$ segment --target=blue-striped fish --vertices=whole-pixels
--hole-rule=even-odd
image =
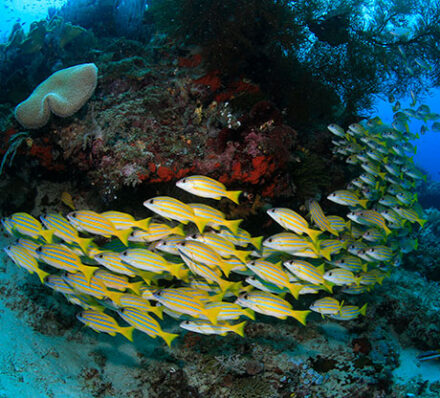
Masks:
[[[348,270],[352,272],[357,272],[363,270],[363,271],[367,271],[367,264],[362,262],[362,260],[358,257],[347,255],[343,255],[342,257],[330,262],[333,265],[339,268],[342,268]]]
[[[129,289],[135,293],[135,294],[140,295],[140,288],[144,285],[143,281],[135,282],[130,282],[127,276],[122,275],[118,275],[103,269],[98,269],[93,275],[99,280],[101,280],[106,287],[117,290],[122,291]]]
[[[246,247],[250,244],[256,248],[257,250],[261,250],[262,244],[263,236],[254,237],[253,238],[249,232],[239,227],[236,234],[232,233],[229,229],[222,228],[219,232],[214,231],[213,233],[217,233],[234,244],[238,246]]]
[[[354,283],[359,285],[360,281],[360,278],[355,276],[350,270],[342,268],[335,268],[324,273],[324,279],[335,284],[339,286],[350,285]]]
[[[45,282],[45,278],[50,275],[50,274],[40,269],[36,260],[26,249],[21,246],[17,245],[11,245],[3,249],[13,262],[18,266],[25,269],[32,274],[35,272],[38,276],[42,284]]]
[[[180,236],[175,235],[171,235],[167,237],[158,241],[155,247],[156,250],[159,250],[166,253],[175,255],[179,255],[177,244],[183,242],[184,238]]]
[[[81,248],[84,253],[87,253],[88,248],[93,240],[89,238],[83,238],[79,236],[78,232],[69,222],[66,218],[59,214],[53,213],[50,213],[40,216],[42,223],[49,229],[54,231],[54,235],[61,239],[67,243],[76,243]]]
[[[183,321],[180,325],[181,328],[194,332],[208,335],[212,334],[216,334],[224,336],[229,332],[234,332],[244,338],[244,327],[247,322],[242,322],[238,324],[230,324],[226,322],[220,322],[216,325],[212,325],[211,323],[205,321],[199,320],[195,320],[193,321]]]
[[[122,261],[136,268],[147,271],[157,273],[168,272],[180,279],[183,276],[182,263],[176,264],[168,261],[160,255],[147,249],[137,248],[130,248],[119,254]]]
[[[226,187],[221,183],[209,177],[204,176],[200,175],[194,175],[180,179],[182,180],[177,181],[176,186],[186,191],[198,196],[206,198],[210,198],[214,199],[219,200],[223,197],[225,197],[237,204],[239,204],[239,197],[242,191],[227,191]]]
[[[319,229],[323,231],[327,231],[334,235],[338,236],[338,232],[332,228],[332,226],[330,222],[324,213],[321,207],[317,201],[312,199],[307,202],[307,204],[310,214],[311,220],[317,225]]]
[[[308,237],[297,235],[293,233],[287,232],[283,232],[271,236],[263,241],[263,246],[288,253],[293,254],[309,249],[317,253],[317,251],[312,241],[310,241]]]
[[[72,273],[67,272],[62,276],[65,281],[77,291],[100,299],[110,298],[116,305],[120,305],[120,301],[119,299],[122,293],[108,290],[102,282],[95,277],[91,277],[90,284],[82,272]]]
[[[344,138],[346,134],[343,128],[338,125],[334,123],[331,124],[327,126],[327,127],[331,133],[339,137],[340,137]]]
[[[159,302],[164,306],[172,310],[198,318],[203,314],[212,324],[217,325],[217,318],[221,308],[214,308],[206,309],[205,307],[206,301],[203,301],[193,295],[190,290],[179,288],[173,289],[169,288],[155,292],[154,295]]]
[[[323,317],[325,315],[329,315],[338,314],[343,305],[343,302],[341,303],[336,299],[332,297],[325,297],[315,301],[310,307],[309,307],[312,311],[320,313]]]
[[[284,287],[288,289],[293,296],[298,299],[299,295],[299,291],[303,288],[301,285],[290,282],[288,273],[282,268],[280,264],[274,264],[266,260],[258,259],[247,263],[247,267],[251,270],[258,276],[262,279],[268,282],[276,285],[280,287]]]
[[[220,227],[224,227],[230,230],[233,234],[237,234],[240,223],[243,221],[242,219],[230,220],[225,219],[225,214],[218,210],[210,206],[205,204],[195,203],[191,203],[187,205],[189,205],[197,217],[208,219],[209,221],[207,225],[215,229],[219,229]]]
[[[314,242],[316,242],[319,235],[323,232],[315,230],[309,228],[308,222],[300,215],[294,211],[290,209],[286,208],[273,208],[268,210],[267,209],[267,214],[285,229],[292,231],[300,235],[304,233],[308,235],[312,240]]]
[[[365,316],[366,315],[367,303],[361,307],[350,305],[345,305],[340,308],[340,312],[336,314],[329,314],[329,318],[330,317],[337,320],[344,320],[346,321],[354,319],[361,315]]]
[[[29,236],[36,239],[40,236],[44,238],[46,242],[51,243],[54,232],[53,230],[48,230],[44,229],[41,223],[34,217],[27,213],[22,212],[18,212],[13,214],[9,217],[9,221],[12,225],[14,230],[18,232],[23,235]]]
[[[44,284],[49,287],[56,291],[65,295],[73,294],[77,293],[75,291],[61,276],[57,275],[49,275],[44,279]]]
[[[393,208],[401,217],[411,222],[412,223],[416,222],[422,227],[423,227],[427,220],[426,219],[422,219],[419,215],[414,209],[401,207],[402,206],[398,206]]]
[[[300,279],[311,283],[315,285],[319,285],[326,283],[323,277],[325,269],[323,264],[317,267],[304,260],[298,259],[292,259],[294,260],[285,261],[283,264],[289,271]]]
[[[134,308],[140,311],[145,312],[153,313],[162,320],[163,318],[163,307],[159,305],[152,306],[148,300],[142,297],[135,295],[126,293],[120,296],[120,307],[127,307]]]
[[[97,213],[93,211],[85,210],[79,210],[69,213],[67,216],[68,220],[76,227],[78,226],[82,230],[93,234],[107,237],[114,236],[118,238],[125,246],[128,246],[128,237],[132,230],[130,229],[122,230],[118,230],[109,220]]]
[[[250,276],[245,279],[245,282],[249,284],[249,287],[253,287],[259,290],[271,293],[278,294],[288,293],[288,289],[284,287],[280,287],[274,284],[268,282],[258,277],[254,276]]]
[[[372,226],[376,226],[384,230],[387,236],[392,232],[387,226],[385,218],[378,212],[374,210],[362,210],[360,211],[356,211],[348,213],[347,217],[354,221],[363,225]]]
[[[287,301],[280,297],[271,293],[257,291],[253,290],[238,297],[235,303],[244,307],[250,308],[256,312],[286,320],[287,317],[292,317],[294,318],[304,325],[306,324],[306,319],[310,311],[301,311],[293,310],[291,304]]]
[[[218,308],[220,310],[217,316],[217,320],[220,321],[236,320],[242,316],[255,320],[255,316],[254,312],[250,309],[240,307],[238,304],[226,302],[221,302],[216,301],[205,304],[206,309]],[[202,313],[199,319],[207,319]]]
[[[376,245],[378,246],[371,247],[367,249],[366,250],[366,254],[371,257],[377,261],[390,261],[393,257],[394,254],[392,249],[389,247],[382,245]]]
[[[182,223],[175,227],[171,227],[166,224],[162,223],[155,222],[151,222],[147,231],[143,230],[133,230],[131,234],[129,235],[128,240],[132,242],[152,242],[160,240],[172,235],[185,236]]]
[[[347,227],[346,221],[342,217],[334,215],[328,215],[327,218],[329,222],[332,229],[339,233],[340,232],[344,231]]]
[[[107,219],[113,224],[116,229],[121,230],[132,228],[138,228],[147,231],[151,220],[151,218],[141,219],[143,220],[137,220],[130,214],[118,211],[108,211],[100,214]]]
[[[186,204],[174,198],[165,196],[159,196],[147,200],[142,204],[147,208],[157,214],[166,218],[178,221],[184,224],[191,222],[195,223],[200,233],[202,233],[209,220],[195,215],[194,211]]]
[[[345,190],[337,190],[326,197],[331,201],[346,206],[355,207],[359,205],[366,209],[368,200],[364,199],[360,199],[357,194],[351,191]]]
[[[98,268],[98,267],[87,266],[82,263],[80,257],[69,248],[60,244],[46,244],[39,247],[36,251],[42,261],[51,266],[58,269],[67,271],[72,273],[81,272],[85,275],[88,282]]]
[[[135,328],[149,335],[150,337],[155,338],[158,336],[162,338],[167,344],[170,348],[173,340],[178,337],[178,334],[168,333],[163,331],[159,323],[153,318],[150,315],[135,308],[129,307],[130,308],[125,308],[118,312],[119,316]]]
[[[77,315],[77,319],[89,327],[98,332],[104,332],[113,336],[117,333],[121,334],[129,340],[133,342],[132,334],[135,327],[123,327],[119,326],[114,318],[102,312],[94,310],[85,310]]]
[[[39,258],[39,254],[35,251],[43,244],[44,244],[43,240],[39,240],[37,241],[30,239],[24,238],[20,238],[17,242],[16,244],[26,249],[34,258],[38,260]]]

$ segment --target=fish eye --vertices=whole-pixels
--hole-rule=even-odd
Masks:
[[[272,238],[270,238],[269,237],[268,242],[272,242]]]
[[[183,183],[187,182],[186,181],[185,177],[183,180],[180,181]]]
[[[72,217],[76,217],[77,213],[76,215],[76,212],[72,212],[71,215]]]
[[[186,242],[180,242],[182,243],[179,245],[184,246],[186,245]]]
[[[39,246],[36,250],[36,252],[39,252],[39,254],[42,250],[42,246]]]
[[[193,239],[197,239],[197,234],[194,234],[190,237]]]
[[[123,257],[124,256],[127,256],[128,252],[126,251],[122,252]]]
[[[374,252],[375,250],[376,249],[372,248],[371,247],[370,252]]]
[[[103,254],[99,254],[97,257],[99,258],[103,258],[104,257]]]
[[[244,299],[248,299],[248,294],[246,294],[244,295],[243,296]]]

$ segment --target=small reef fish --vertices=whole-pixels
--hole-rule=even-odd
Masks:
[[[48,230],[44,229],[41,223],[35,218],[29,214],[22,212],[18,212],[13,214],[9,217],[9,221],[12,226],[14,230],[18,231],[20,234],[32,237],[32,238],[36,239],[41,236],[47,241],[45,242],[51,243],[54,232],[53,230]]]
[[[99,269],[93,274],[97,279],[102,281],[104,285],[108,288],[114,289],[120,291],[124,291],[129,289],[135,293],[135,294],[140,295],[140,288],[144,285],[143,281],[137,282],[129,282],[128,276],[118,275],[110,272],[106,270]]]
[[[135,328],[149,335],[150,337],[155,338],[158,336],[162,338],[167,344],[170,348],[173,340],[179,336],[178,334],[168,333],[162,330],[158,322],[148,314],[137,309],[129,307],[130,308],[124,308],[120,311],[118,311],[119,316]]]
[[[216,334],[224,336],[229,332],[234,332],[244,338],[244,327],[247,322],[242,322],[238,324],[231,324],[224,322],[220,322],[215,326],[208,322],[197,320],[192,321],[183,321],[180,325],[181,328],[194,332],[208,335],[212,334]]]
[[[322,231],[314,230],[309,228],[308,222],[300,215],[294,211],[290,209],[286,208],[274,208],[267,210],[267,214],[285,229],[292,231],[299,235],[306,234],[316,243],[318,236],[322,234]]]
[[[332,297],[325,297],[315,301],[309,308],[313,311],[320,313],[322,316],[327,315],[334,315],[339,313],[343,305],[343,303],[341,303],[336,299]]]
[[[126,307],[134,308],[138,310],[143,312],[147,312],[155,314],[158,318],[163,319],[163,307],[159,305],[154,306],[150,305],[150,302],[146,299],[137,295],[129,294],[124,294],[120,296],[120,306],[125,308]]]
[[[149,223],[150,225],[151,218],[148,218],[140,220],[135,220],[135,218],[129,214],[117,211],[108,211],[100,214],[112,223],[116,229],[121,230],[132,228],[138,228],[142,230],[148,231]]]
[[[310,311],[301,311],[293,310],[291,304],[287,301],[280,297],[271,293],[253,290],[238,297],[235,303],[253,310],[260,313],[281,319],[285,319],[289,316],[294,318],[304,325],[306,324],[306,319]]]
[[[312,221],[323,231],[327,231],[334,235],[338,236],[338,232],[333,229],[331,224],[327,217],[325,216],[324,212],[319,204],[316,200],[308,200],[308,207]]]
[[[295,259],[284,262],[283,264],[289,271],[300,279],[311,283],[315,285],[320,285],[326,283],[323,277],[325,270],[324,266],[323,264],[317,267],[304,260],[299,259]]]
[[[339,286],[349,285],[353,284],[359,285],[360,281],[360,278],[355,277],[355,275],[350,271],[346,269],[342,268],[335,268],[328,271],[323,274],[324,279]]]
[[[237,235],[239,226],[243,220],[242,219],[230,220],[225,219],[225,214],[218,210],[212,207],[205,204],[195,203],[191,203],[187,205],[189,205],[197,217],[208,219],[209,221],[207,225],[215,229],[219,229],[220,227],[224,227],[230,230],[233,234]]]
[[[138,229],[132,231],[128,238],[129,241],[134,242],[154,242],[172,235],[185,236],[182,223],[175,227],[171,227],[166,224],[154,222],[150,222],[149,226],[147,231]]]
[[[75,291],[61,276],[57,275],[49,275],[44,278],[44,284],[49,287],[56,291],[65,295],[75,294],[76,292]]]
[[[113,336],[114,336],[118,333],[122,335],[128,339],[128,340],[133,341],[132,335],[134,328],[133,326],[127,327],[123,327],[119,326],[114,318],[102,312],[89,309],[77,314],[77,319],[89,327],[98,332],[104,332]]]
[[[263,246],[280,251],[292,254],[306,250],[311,249],[317,253],[317,250],[312,242],[306,237],[298,235],[288,232],[284,232],[276,234],[263,241]]]
[[[346,190],[339,190],[332,193],[326,197],[331,201],[343,205],[348,206],[355,207],[359,205],[366,209],[368,200],[364,199],[360,199],[354,192]]]
[[[167,219],[175,220],[185,224],[191,222],[195,223],[200,233],[203,233],[205,226],[209,223],[208,219],[202,217],[196,216],[190,206],[174,198],[165,196],[160,196],[146,200],[143,205],[153,212]]]
[[[41,283],[45,284],[45,278],[50,275],[50,274],[40,269],[36,260],[26,249],[21,246],[17,245],[11,245],[4,249],[5,252],[16,265],[27,270],[31,274],[35,272],[40,279]]]
[[[81,248],[84,253],[87,253],[88,247],[92,243],[93,239],[89,238],[83,238],[79,236],[78,232],[69,222],[66,218],[59,214],[53,213],[48,213],[40,216],[40,218],[45,227],[49,229],[54,231],[54,235],[61,239],[67,243],[76,243]]]
[[[340,312],[336,314],[329,314],[329,318],[330,317],[337,320],[346,321],[350,320],[355,319],[360,315],[366,316],[367,303],[361,307],[349,305],[345,305],[340,308]]]
[[[180,179],[182,180],[177,181],[176,186],[186,191],[198,196],[206,198],[210,198],[214,199],[219,200],[223,197],[225,197],[237,204],[239,204],[239,197],[242,191],[227,191],[226,187],[221,183],[209,177],[204,176],[200,175],[194,175],[187,177]]]
[[[69,213],[66,218],[75,226],[79,226],[81,230],[88,232],[92,234],[98,235],[106,237],[114,236],[118,238],[125,246],[128,246],[128,237],[131,232],[131,229],[122,230],[118,230],[109,220],[97,213],[92,211],[86,210],[80,210]]]

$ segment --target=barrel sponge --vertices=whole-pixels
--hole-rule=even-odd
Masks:
[[[24,128],[35,129],[42,127],[48,122],[51,112],[60,117],[67,117],[72,115],[79,110],[92,95],[97,85],[97,74],[98,70],[95,64],[91,63],[87,63],[74,66],[57,71],[36,87],[32,94],[24,101],[17,105],[15,109],[15,116],[17,120]]]

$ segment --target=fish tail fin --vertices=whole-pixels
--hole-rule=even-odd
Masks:
[[[363,263],[362,265],[361,263],[361,268],[363,272],[367,272],[368,270],[368,263]]]
[[[221,302],[223,300],[225,292],[223,291],[221,292],[216,294],[209,297],[210,302]]]
[[[356,284],[356,286],[360,286],[360,283],[362,279],[362,277],[355,277],[354,280]]]
[[[250,242],[257,250],[261,250],[262,246],[263,236],[260,236],[256,237],[252,237],[250,241]]]
[[[311,311],[307,310],[308,311],[299,311],[291,310],[291,316],[298,320],[299,322],[305,326],[306,324],[306,319],[308,315]]]
[[[242,192],[243,191],[227,191],[226,193],[226,197],[230,199],[232,201],[238,205],[239,203],[239,198]]]
[[[220,265],[219,265],[221,269],[225,275],[227,277],[228,277],[232,269],[236,268],[237,265],[236,264],[228,263],[224,261],[222,261]]]
[[[93,240],[92,238],[83,238],[78,236],[76,242],[80,247],[83,252],[87,254],[88,253],[88,249]]]
[[[386,173],[383,173],[379,172],[378,174],[381,179],[384,180],[386,176]]]
[[[148,231],[149,226],[151,221],[151,217],[149,217],[144,219],[136,221],[135,225],[136,227],[145,231]]]
[[[286,286],[295,299],[298,299],[299,297],[299,293],[303,288],[303,286],[301,285],[290,283],[289,282]]]
[[[190,270],[188,269],[183,268],[183,266],[182,265],[178,272],[178,274],[176,277],[181,280],[188,283],[189,282],[189,278]]]
[[[109,298],[118,306],[120,306],[121,305],[120,298],[123,294],[123,293],[111,291],[107,290],[106,293]]]
[[[247,263],[250,253],[249,251],[241,250],[234,250],[233,255],[236,257],[245,264]]]
[[[217,325],[218,321],[217,319],[220,311],[221,311],[221,308],[212,308],[208,309],[204,308],[202,311],[202,312],[208,319],[213,325]]]
[[[244,219],[238,219],[234,220],[224,220],[222,224],[224,226],[229,229],[232,233],[236,235],[238,232],[239,225],[240,225],[243,220]]]
[[[243,310],[244,316],[245,316],[251,319],[251,320],[255,320],[255,312],[252,310],[248,308],[244,308]]]
[[[222,291],[223,292],[224,292],[233,287],[235,283],[233,282],[227,281],[221,278],[218,278],[216,282],[220,287]]]
[[[366,199],[359,199],[358,201],[361,206],[365,209],[367,208],[368,200]]]
[[[366,311],[368,303],[365,303],[360,309],[360,314],[364,316],[366,315]]]
[[[331,256],[332,252],[331,248],[325,248],[327,249],[319,250],[319,254],[329,261],[331,261]]]
[[[330,227],[329,229],[328,227],[328,232],[332,233],[330,234],[337,236],[335,237],[339,237],[339,233],[337,231]]]
[[[119,333],[123,335],[125,337],[130,341],[133,342],[133,337],[132,335],[135,328],[132,326],[128,326],[130,327],[119,327]]]
[[[426,219],[418,219],[417,221],[422,228],[423,228],[425,224],[427,221]]]
[[[160,334],[160,337],[165,341],[169,348],[170,347],[171,349],[171,344],[173,340],[179,336],[178,334],[175,334],[162,331]]]
[[[182,270],[182,264],[168,263],[167,268],[168,272],[169,272],[174,276],[179,279],[180,279]]]
[[[136,295],[140,296],[140,289],[144,284],[143,280],[138,282],[135,282],[130,284],[129,287]]]
[[[114,236],[115,236],[126,246],[128,246],[128,238],[132,231],[132,228],[128,228],[128,229],[121,230],[117,230],[114,232]]]
[[[35,270],[42,284],[46,283],[45,282],[45,278],[51,274],[49,273],[44,271],[37,267]]]
[[[184,226],[183,224],[179,224],[170,231],[173,234],[180,236],[185,236],[184,230]]]
[[[152,306],[150,310],[148,311],[154,314],[159,318],[162,320],[163,320],[163,307],[161,306],[155,305],[157,306]]]
[[[391,234],[392,231],[384,224],[384,227],[383,227],[385,231],[387,237],[390,233]]]
[[[377,282],[378,283],[380,284],[378,285],[382,285],[383,279],[384,281],[385,276],[380,276],[376,278]]]
[[[140,276],[147,285],[151,285],[152,280],[154,276],[154,274],[150,272],[146,271],[139,270],[135,269],[137,270],[135,271],[138,276]]]
[[[86,279],[88,284],[90,284],[91,278],[92,278],[95,271],[99,269],[99,267],[86,266],[84,265],[78,268],[80,269],[80,270],[84,275]]]
[[[315,244],[316,244],[318,237],[318,236],[322,234],[322,231],[318,230],[308,229],[305,231],[307,234]]]
[[[54,231],[50,229],[43,229],[40,231],[40,235],[45,239],[47,243],[52,243],[53,241],[53,237]]]
[[[241,336],[242,337],[244,337],[244,326],[246,325],[246,321],[240,323],[239,324],[231,325],[231,331]]]
[[[333,293],[333,288],[334,284],[328,281],[324,281],[323,285],[324,287],[329,293]]]
[[[192,220],[196,225],[200,233],[203,234],[203,232],[206,226],[210,221],[209,219],[201,217],[195,216],[194,216]]]

